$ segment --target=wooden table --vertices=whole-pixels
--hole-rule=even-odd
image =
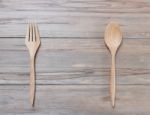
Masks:
[[[0,0],[0,114],[3,115],[82,115],[150,115],[150,0],[68,0]],[[111,61],[109,52],[106,48],[104,42],[104,31],[107,23],[112,20],[117,21],[121,26],[122,31],[124,32],[124,40],[122,46],[119,51],[117,57],[117,94],[116,107],[113,111],[111,107],[109,97],[109,74]],[[29,101],[29,56],[28,51],[24,43],[28,20],[34,20],[38,23],[41,35],[42,44],[37,57],[37,87],[36,104],[35,108],[31,108]]]

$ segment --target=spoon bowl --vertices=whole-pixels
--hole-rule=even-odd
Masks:
[[[107,26],[105,32],[105,42],[107,46],[111,52],[116,52],[122,41],[122,33],[118,24],[114,22],[110,22]]]

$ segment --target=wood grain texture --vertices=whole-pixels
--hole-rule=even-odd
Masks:
[[[110,88],[106,85],[100,86],[102,85],[38,85],[37,88],[37,101],[34,109],[29,106],[28,98],[29,99],[28,93],[29,87],[25,85],[12,85],[10,86],[0,86],[0,100],[1,104],[0,106],[1,114],[10,114],[18,115],[22,114],[27,115],[78,115],[92,115],[90,114],[97,115],[101,114],[104,115],[128,115],[126,114],[136,115],[140,114],[144,115],[148,115],[150,111],[150,102],[149,104],[150,99],[149,86],[142,85],[138,86],[130,85],[122,86],[118,85],[117,90],[118,90],[116,102],[116,108],[117,109],[113,110],[110,105],[108,90]],[[40,99],[43,98],[42,100]]]
[[[112,20],[116,21],[120,24],[126,38],[150,38],[150,20],[149,22],[150,14],[149,16],[150,10],[150,2],[147,0],[121,0],[117,1],[101,0],[41,0],[43,1],[38,0],[34,1],[35,0],[0,0],[0,27],[3,29],[0,29],[0,35],[3,37],[24,37],[26,25],[28,20],[36,20],[40,28],[42,37],[98,37],[102,37],[104,32],[105,27],[108,22]]]
[[[94,84],[94,85],[98,84],[104,85],[108,84],[111,62],[111,58],[109,53],[105,46],[103,39],[71,39],[63,38],[58,39],[45,38],[41,38],[42,44],[37,56],[37,62],[36,60],[37,65],[36,69],[37,75],[37,84]],[[150,83],[149,77],[150,73],[149,52],[150,47],[150,43],[149,39],[136,39],[138,40],[130,39],[124,39],[124,42],[117,55],[116,70],[117,68],[117,84],[125,84],[125,85],[129,84],[134,85],[132,84],[137,84],[141,85],[142,84],[149,85]],[[28,80],[29,72],[29,60],[28,55],[29,57],[28,50],[24,43],[24,39],[6,38],[8,39],[4,38],[0,40],[0,53],[4,55],[0,55],[0,84],[28,84],[29,78]]]
[[[149,60],[150,54],[150,14],[150,0],[94,0],[0,0],[0,80],[0,113],[3,115],[18,115],[22,114],[27,115],[103,115],[150,115],[150,95],[149,91],[150,85],[150,64]],[[116,21],[119,23],[123,32],[124,42],[117,55],[116,69],[117,75],[116,81],[118,85],[117,90],[116,109],[112,110],[109,99],[109,80],[110,64],[111,62],[109,53],[104,44],[104,31],[107,24],[111,20]],[[26,31],[27,23],[28,20],[36,20],[39,26],[42,42],[40,51],[37,57],[37,103],[35,109],[30,108],[28,91],[29,93],[29,55],[24,43]]]

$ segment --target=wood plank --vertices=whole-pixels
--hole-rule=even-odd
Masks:
[[[150,14],[149,16],[150,8],[150,2],[147,0],[142,1],[138,0],[122,0],[118,1],[98,0],[60,0],[51,1],[47,0],[35,0],[37,1],[32,0],[28,1],[20,0],[7,0],[3,1],[0,1],[0,33],[1,37],[24,37],[26,32],[27,20],[36,20],[39,24],[41,35],[43,37],[103,37],[104,30],[106,25],[109,21],[114,20],[120,23],[122,29],[126,38],[150,38]]]
[[[37,84],[108,84],[109,78],[109,70],[111,62],[109,51],[105,47],[103,39],[75,39],[59,38],[55,39],[47,38],[43,38],[41,47],[37,57]],[[124,39],[122,46],[119,51],[117,57],[117,84],[150,84],[150,78],[149,80],[150,70],[149,56],[150,48],[150,41],[147,39],[137,39],[136,41],[133,39]],[[4,54],[0,56],[0,84],[29,84],[29,56],[28,51],[24,43],[24,39],[19,38],[17,39],[3,38],[5,39],[0,38],[0,54]]]
[[[25,1],[17,0],[4,0],[6,1],[1,1],[1,6],[4,6],[2,7],[1,8],[5,11],[9,11],[12,9],[3,9],[4,8],[9,8],[9,7],[13,9],[19,11],[23,11],[20,9],[24,9],[26,11],[33,10],[37,10],[42,11],[40,10],[50,11],[54,10],[55,11],[67,11],[67,8],[71,10],[68,11],[77,11],[75,10],[84,11],[90,11],[99,10],[105,12],[112,12],[110,13],[119,12],[125,13],[128,12],[136,12],[141,13],[139,12],[145,13],[143,12],[148,12],[150,2],[147,0],[142,0],[144,1],[138,0],[122,0],[118,1],[98,0],[60,0],[62,1],[56,0],[57,1],[41,0],[43,1],[37,0],[38,1],[30,0]],[[49,7],[50,6],[52,7]]]
[[[6,115],[13,114],[17,115],[21,114],[28,115],[34,114],[39,115],[58,115],[62,114],[69,115],[100,115],[98,114],[107,115],[128,115],[126,114],[135,115],[140,114],[144,115],[148,115],[150,111],[150,102],[149,104],[150,99],[149,84],[148,86],[142,85],[134,85],[118,86],[117,98],[116,103],[116,107],[114,110],[112,109],[109,101],[108,86],[106,85],[43,85],[37,86],[37,91],[36,104],[35,109],[32,109],[32,108],[29,103],[29,97],[28,95],[29,87],[25,85],[8,85],[6,86],[0,85],[0,108],[1,114]]]

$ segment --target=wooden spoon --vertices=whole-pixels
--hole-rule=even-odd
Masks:
[[[105,32],[105,42],[107,46],[110,51],[112,58],[111,72],[110,81],[110,94],[111,102],[113,109],[115,106],[115,102],[116,90],[115,81],[116,83],[115,76],[115,63],[116,53],[121,43],[122,39],[122,33],[118,24],[114,22],[110,22],[107,26]]]

